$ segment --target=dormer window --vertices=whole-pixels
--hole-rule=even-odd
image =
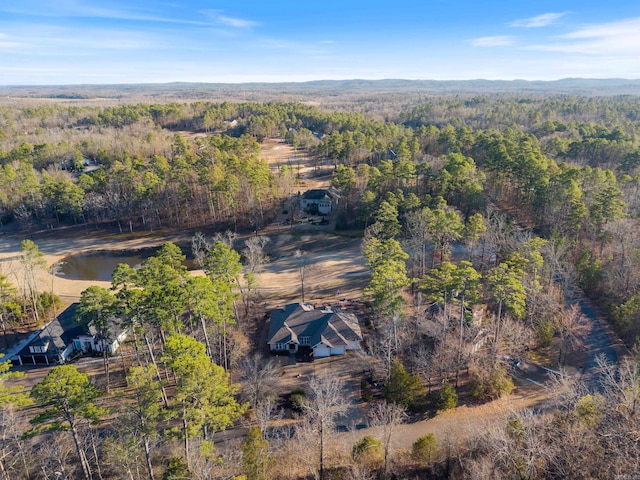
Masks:
[[[46,341],[43,345],[33,345],[29,346],[29,349],[30,353],[46,353],[47,350],[50,342]]]

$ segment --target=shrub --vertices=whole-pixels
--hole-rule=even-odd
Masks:
[[[59,310],[62,304],[61,299],[55,294],[48,292],[41,292],[39,295],[40,302],[39,303],[40,314],[48,313],[48,312],[52,313],[56,310]]]
[[[247,434],[246,440],[242,447],[242,462],[246,472],[245,480],[263,480],[269,478],[268,473],[271,463],[271,457],[268,453],[268,442],[264,439],[260,430],[258,427],[252,427]]]
[[[371,386],[367,380],[363,379],[362,378],[360,387],[361,389],[361,395],[362,401],[367,402],[367,403],[372,401],[373,400],[373,396],[370,390]]]
[[[473,397],[479,399],[496,399],[511,393],[515,387],[514,383],[504,367],[497,362],[490,371],[483,374],[482,372],[474,372],[470,385],[470,392]]]
[[[161,480],[179,480],[192,479],[191,474],[187,467],[185,460],[181,457],[172,457],[169,461],[167,468]]]
[[[519,418],[512,418],[507,423],[507,427],[506,431],[510,438],[515,441],[518,445],[522,445],[525,437],[525,429],[522,423]]]
[[[419,376],[408,373],[403,365],[396,359],[392,364],[390,377],[388,382],[384,385],[384,397],[387,402],[394,403],[406,408],[415,408],[420,399],[425,395],[424,387]]]
[[[299,412],[303,412],[303,406],[305,402],[306,398],[306,394],[305,390],[301,387],[295,387],[291,392],[289,396],[289,402],[292,410]]]
[[[430,464],[435,458],[439,449],[433,432],[420,437],[412,444],[412,456],[415,461]]]
[[[602,264],[599,258],[594,259],[591,253],[587,248],[580,255],[576,263],[578,274],[578,280],[581,287],[589,293],[593,294],[597,293],[598,286],[601,284],[602,276]]]
[[[587,394],[581,397],[575,405],[574,410],[580,420],[582,421],[591,428],[595,427],[597,423],[604,415],[605,400],[603,396]]]
[[[472,376],[469,382],[469,390],[472,397],[476,399],[480,399],[484,398],[485,392],[485,383],[483,378],[477,372],[473,372]]]
[[[436,405],[438,410],[445,410],[452,409],[456,407],[458,403],[458,399],[457,394],[454,387],[451,386],[448,382],[444,382],[438,394]]]
[[[491,373],[489,380],[489,389],[488,393],[491,398],[499,398],[505,395],[509,395],[515,387],[513,381],[503,366],[496,364]]]
[[[554,333],[554,329],[553,322],[547,319],[544,319],[536,324],[535,330],[537,339],[537,343],[539,347],[544,348],[550,346],[553,339]]]
[[[384,451],[381,442],[370,435],[367,435],[357,442],[356,442],[352,449],[352,456],[355,461],[362,463],[370,464],[379,462],[383,459]]]

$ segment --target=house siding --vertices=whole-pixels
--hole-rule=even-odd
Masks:
[[[318,214],[322,215],[326,215],[330,213],[332,208],[332,199],[328,191],[324,190],[310,190],[305,193],[300,200],[301,209],[306,212],[317,211]]]
[[[329,357],[331,353],[329,347],[328,347],[324,345],[317,345],[317,346],[313,348],[313,354],[314,358],[320,358]]]
[[[330,350],[330,355],[341,355],[345,353],[345,346],[338,346],[336,347],[332,347]]]

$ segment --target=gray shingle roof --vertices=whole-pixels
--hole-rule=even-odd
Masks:
[[[330,346],[347,346],[349,342],[362,340],[362,336],[358,321],[355,315],[327,307],[314,308],[312,305],[298,303],[285,305],[285,307],[272,310],[267,343],[271,345],[278,343],[287,343],[291,341],[300,343],[300,337],[310,337],[309,343],[312,347],[320,343]]]
[[[79,303],[74,303],[58,315],[58,317],[45,326],[34,339],[19,352],[19,354],[29,355],[29,346],[44,346],[47,342],[51,342],[47,353],[56,353],[55,350],[62,352],[71,343],[73,339],[83,334],[87,334],[91,335],[89,326],[85,323],[80,323],[76,322],[74,316]]]
[[[303,199],[310,200],[322,200],[324,199],[331,200],[332,197],[330,192],[326,190],[322,189],[312,189],[305,192],[302,196]]]
[[[55,319],[42,329],[36,338],[35,338],[18,353],[23,354],[29,354],[29,346],[44,346],[49,344],[49,348],[47,349],[47,353],[58,353],[64,351],[67,346],[62,338],[65,332],[61,322],[57,319]]]

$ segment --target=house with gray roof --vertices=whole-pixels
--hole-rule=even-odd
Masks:
[[[309,351],[314,358],[318,358],[344,354],[348,350],[359,350],[362,336],[357,317],[353,314],[340,311],[338,309],[324,306],[316,309],[313,305],[302,303],[294,303],[271,311],[269,330],[267,341],[271,351],[275,353],[295,353]]]
[[[74,349],[73,345],[69,338],[64,338],[68,332],[72,335],[81,332],[82,327],[77,327],[75,332],[65,331],[59,319],[55,319],[45,326],[25,348],[19,352],[18,361],[19,365],[28,364],[62,364],[70,357]]]
[[[106,351],[112,355],[127,338],[128,329],[124,328],[114,319],[109,325],[109,338],[100,335],[95,327],[85,322],[80,323],[75,320],[75,314],[78,304],[74,303],[52,321],[44,326],[40,331],[34,333],[32,338],[29,342],[14,358],[14,362],[23,365],[55,365],[64,363],[73,357],[86,353]]]
[[[328,190],[320,189],[311,189],[302,194],[300,201],[300,207],[302,211],[315,215],[328,215],[331,211],[332,207],[333,195]]]

